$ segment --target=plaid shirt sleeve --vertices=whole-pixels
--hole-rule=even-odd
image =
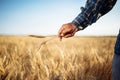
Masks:
[[[118,0],[87,0],[85,7],[82,7],[81,10],[82,10],[81,13],[71,22],[79,29],[77,30],[82,30],[88,26],[89,25],[90,25],[98,20],[101,16],[105,14],[112,9],[112,8],[116,2]]]

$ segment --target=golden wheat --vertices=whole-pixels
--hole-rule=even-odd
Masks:
[[[63,40],[64,41],[60,42],[57,37],[38,37],[30,36],[32,37],[20,36],[0,36],[0,80],[111,80],[111,68],[113,53],[114,46],[116,38],[117,37],[75,37],[67,39],[63,39]]]

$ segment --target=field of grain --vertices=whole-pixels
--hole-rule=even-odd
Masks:
[[[111,67],[114,49],[114,45],[116,40],[116,37],[74,37],[66,39],[64,39],[61,41],[56,37],[48,37],[30,36],[0,36],[0,80],[111,80]]]

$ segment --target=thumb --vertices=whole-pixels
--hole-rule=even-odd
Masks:
[[[68,34],[63,37],[66,38],[74,36],[73,34]]]

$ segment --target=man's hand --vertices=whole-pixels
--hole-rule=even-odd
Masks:
[[[63,24],[58,33],[58,37],[59,37],[61,41],[63,36],[65,38],[66,38],[74,36],[74,34],[79,30],[71,23],[66,23],[68,24]]]

